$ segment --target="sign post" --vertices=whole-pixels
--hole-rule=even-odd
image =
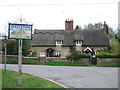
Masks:
[[[5,38],[4,47],[4,54],[5,52],[4,57],[4,65],[5,63],[4,69],[6,72],[6,38],[7,36],[5,34]]]
[[[22,39],[19,39],[18,46],[19,44],[18,48],[19,46],[18,55],[18,85],[21,86],[22,84]]]
[[[10,39],[14,39],[18,40],[18,85],[21,86],[22,84],[22,42],[23,38],[25,40],[31,40],[32,38],[32,25],[30,24],[23,24],[23,20],[22,19],[24,18],[20,18],[20,22],[18,23],[9,23],[9,29],[7,30],[9,30],[8,34],[8,38]]]

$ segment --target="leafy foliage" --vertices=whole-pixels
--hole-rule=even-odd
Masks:
[[[37,56],[37,52],[35,51],[33,52],[31,53],[33,54],[28,54],[28,57],[36,57]]]
[[[92,66],[90,64],[83,62],[72,62],[74,63],[68,62],[64,62],[54,61],[52,62],[48,62],[44,64],[47,65],[52,65],[65,66]]]
[[[31,46],[30,47],[31,41],[29,40],[23,40],[23,45],[22,52],[23,50],[23,55],[26,56],[29,54],[29,50]]]
[[[34,60],[22,60],[22,64],[35,64],[39,65],[40,63],[40,61]],[[18,64],[18,59],[7,59],[6,62],[8,64]],[[4,63],[4,60],[2,60],[2,63]]]
[[[116,39],[112,39],[110,43],[111,48],[111,52],[117,54],[119,54],[120,52],[120,42]]]
[[[93,29],[91,30],[96,29],[103,29],[103,24],[100,22],[94,24],[90,23],[88,25],[84,25],[84,29],[90,29],[88,30]]]
[[[84,25],[84,29],[90,30],[94,30],[98,29],[99,30],[103,30],[103,28],[104,24],[100,22],[94,24],[90,23],[88,25]],[[110,39],[115,37],[115,33],[112,28],[108,25],[107,24],[108,34],[108,35]]]
[[[116,39],[114,38],[110,40],[110,46],[106,49],[99,51],[98,55],[99,54],[102,55],[100,54],[107,55],[105,57],[111,56],[109,57],[116,57],[114,56],[118,57],[120,54],[120,48],[119,50],[120,46],[120,42]]]
[[[80,57],[85,58],[90,58],[90,56],[92,55],[83,53],[81,54],[82,56]]]
[[[41,63],[39,61],[35,60],[23,60],[22,63],[25,64],[32,64],[39,65]]]
[[[7,40],[7,54],[10,55],[18,55],[18,40]]]
[[[69,53],[71,54],[66,57],[68,59],[72,59],[76,60],[81,58],[81,54],[76,52],[71,52],[73,53]]]
[[[10,55],[18,55],[18,40],[7,40],[6,44],[7,42],[7,54]],[[23,40],[22,50],[22,54],[23,56],[27,56],[29,54],[30,44],[30,40]],[[4,44],[4,41],[3,42]],[[4,48],[4,45],[3,46]]]
[[[95,57],[100,58],[120,58],[120,55],[118,54],[114,54],[106,52],[102,52],[95,55],[97,56]]]
[[[69,47],[70,49],[70,53],[75,52],[76,52],[76,48],[74,47]]]

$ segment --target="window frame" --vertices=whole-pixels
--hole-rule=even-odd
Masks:
[[[56,55],[58,56],[62,55],[62,51],[56,51]]]
[[[63,41],[61,40],[56,40],[56,45],[62,45],[63,43]]]
[[[45,57],[46,55],[45,51],[40,51],[40,57]]]
[[[82,45],[82,40],[76,40],[75,43],[77,45]]]

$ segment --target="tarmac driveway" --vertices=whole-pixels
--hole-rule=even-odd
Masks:
[[[118,69],[117,67],[111,68],[113,67],[82,67],[74,66],[76,67],[70,66],[53,66],[37,65],[22,65],[22,72],[31,74],[37,76],[42,77],[46,77],[44,78],[50,79],[68,88],[118,88]],[[17,63],[16,65],[11,64],[7,64],[7,69],[11,70],[18,71],[18,67]],[[0,64],[0,66],[2,66],[2,64]],[[0,67],[1,68],[3,67]]]

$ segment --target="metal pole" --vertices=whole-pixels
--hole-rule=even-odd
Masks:
[[[21,86],[22,84],[22,39],[19,39],[19,47],[18,60],[18,85]]]
[[[4,54],[4,69],[6,72],[6,35],[5,37],[4,48],[5,49]]]

